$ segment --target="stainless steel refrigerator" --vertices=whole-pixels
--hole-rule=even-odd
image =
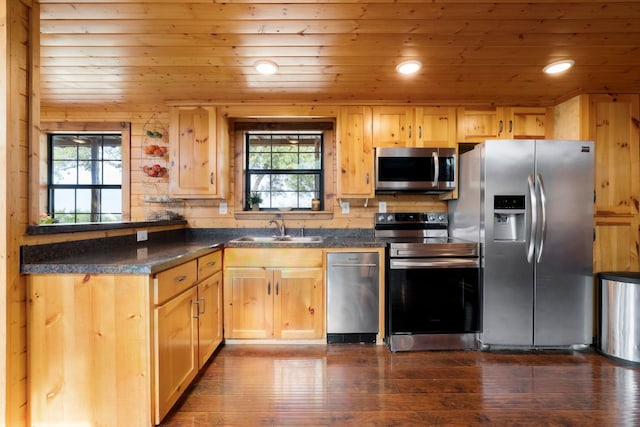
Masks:
[[[594,183],[594,144],[588,141],[520,140],[488,140],[459,156],[459,200],[449,202],[450,236],[480,242],[483,292],[481,343],[484,347],[566,347],[592,344],[593,334],[593,289],[592,270]]]

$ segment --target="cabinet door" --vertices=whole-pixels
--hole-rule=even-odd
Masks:
[[[276,317],[274,321],[274,335],[281,338],[290,339],[303,339],[322,338],[324,331],[324,311],[322,279],[322,268],[282,268],[274,271],[275,293],[275,302],[274,313]]]
[[[415,140],[416,130],[414,126],[415,115],[414,108],[404,107],[392,107],[373,107],[373,143],[374,147],[411,147],[415,145]]]
[[[455,108],[432,107],[421,107],[416,109],[417,146],[422,147],[430,147],[455,148],[457,143],[456,134],[456,112]]]
[[[195,286],[165,303],[154,310],[155,332],[155,393],[156,423],[159,423],[182,394],[195,376],[198,370],[197,361],[197,325],[195,317],[195,304],[197,297],[197,290]]]
[[[222,286],[222,272],[219,271],[198,284],[198,368],[201,368],[211,356],[215,350],[222,341],[222,312],[221,308]]]
[[[341,107],[338,124],[339,134],[337,157],[339,166],[337,198],[371,198],[375,196],[373,183],[374,179],[374,155],[372,141],[371,107]]]
[[[543,107],[512,107],[510,108],[505,108],[505,116],[504,120],[505,132],[505,137],[515,139],[543,139],[552,134],[552,113]]]
[[[171,109],[171,157],[169,177],[171,195],[186,198],[224,198],[224,191],[225,171],[219,169],[220,156],[224,156],[223,141],[218,141],[216,107],[176,107]]]
[[[231,268],[225,269],[224,280],[224,295],[225,300],[224,313],[224,324],[225,338],[271,338],[273,334],[273,300],[274,286],[272,272],[264,268]]]
[[[457,110],[457,140],[460,142],[483,142],[487,139],[507,138],[504,134],[504,121],[496,108],[480,109],[471,109],[462,107]]]

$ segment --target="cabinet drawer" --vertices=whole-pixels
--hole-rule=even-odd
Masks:
[[[197,281],[197,261],[193,260],[188,262],[167,270],[160,272],[155,276],[154,285],[154,304],[160,304],[190,287]]]
[[[198,281],[203,279],[210,276],[222,268],[222,251],[217,251],[198,258]]]

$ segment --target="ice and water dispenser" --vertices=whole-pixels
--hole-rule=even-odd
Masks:
[[[499,241],[525,241],[525,195],[494,195],[494,216],[493,220],[494,240]]]

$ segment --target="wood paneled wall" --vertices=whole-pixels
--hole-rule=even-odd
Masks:
[[[0,355],[0,425],[17,426],[27,425],[27,368],[26,319],[26,282],[20,274],[20,247],[26,229],[28,216],[29,140],[33,123],[39,111],[38,97],[32,91],[31,83],[36,80],[34,73],[34,64],[39,56],[37,32],[32,30],[38,27],[39,11],[38,4],[25,0],[20,0],[1,2],[0,7],[0,67],[3,76],[0,80],[0,169],[3,175],[0,181],[0,231],[3,237],[0,245],[0,336],[4,345]]]
[[[236,181],[238,176],[235,165],[241,158],[241,148],[231,147],[231,152],[236,154],[230,160],[230,197],[225,201],[229,204],[227,214],[219,214],[219,200],[189,200],[165,205],[157,203],[145,203],[144,195],[168,195],[168,175],[158,178],[147,177],[142,170],[143,165],[156,161],[168,164],[171,160],[167,158],[159,160],[144,154],[143,148],[144,138],[143,127],[154,113],[165,128],[169,130],[169,108],[163,105],[141,105],[125,111],[117,107],[110,109],[84,109],[76,108],[59,111],[44,109],[41,113],[41,121],[46,122],[64,121],[69,122],[109,122],[126,121],[131,123],[131,217],[133,221],[146,219],[155,212],[161,212],[166,209],[182,213],[188,221],[191,227],[202,228],[242,228],[265,227],[271,216],[265,214],[264,219],[253,216],[246,219],[236,217],[236,191],[243,191]],[[338,199],[332,198],[326,209],[332,213],[332,219],[300,219],[293,216],[289,219],[283,214],[288,227],[292,229],[304,226],[308,228],[368,228],[373,226],[373,215],[378,209],[378,201],[387,201],[387,209],[391,211],[421,211],[446,210],[446,203],[439,200],[437,196],[384,196],[368,201],[366,208],[364,200],[350,200],[350,214],[342,214]],[[335,167],[331,167],[328,182],[327,193],[335,194]],[[335,162],[335,147],[329,147],[329,162]],[[232,144],[238,144],[238,138],[229,137]]]

